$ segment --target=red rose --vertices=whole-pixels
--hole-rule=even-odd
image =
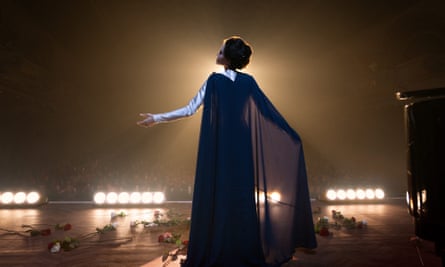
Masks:
[[[164,235],[159,235],[158,239],[158,243],[159,242],[161,243],[165,241],[165,239]]]
[[[329,232],[327,228],[325,227],[324,227],[320,230],[319,234],[322,236],[329,236],[330,233]]]
[[[55,242],[52,242],[48,243],[48,249],[50,250],[55,244]]]
[[[68,223],[63,226],[63,230],[66,231],[71,230],[72,226],[72,225]]]
[[[188,240],[183,240],[182,243],[183,245],[187,246],[189,242]]]
[[[40,234],[43,236],[47,236],[51,234],[51,230],[48,228],[49,229],[44,229],[40,231]]]

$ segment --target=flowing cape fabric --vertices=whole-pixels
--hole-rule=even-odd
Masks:
[[[239,72],[234,82],[223,75],[214,73],[208,78],[201,126],[192,210],[190,236],[186,267],[199,267],[222,266],[226,267],[259,266],[278,266],[290,259],[296,247],[315,248],[316,244],[302,144],[298,135],[287,123],[259,88],[252,76]]]

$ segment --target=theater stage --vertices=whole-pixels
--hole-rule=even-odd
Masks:
[[[151,220],[156,209],[165,215],[170,211],[171,217],[180,222],[185,222],[190,215],[191,203],[167,203],[155,206],[135,207],[98,207],[88,202],[82,203],[61,203],[51,202],[40,207],[16,209],[12,208],[0,209],[0,243],[0,266],[162,266],[161,255],[174,249],[176,245],[158,242],[158,236],[166,232],[177,233],[187,238],[188,230],[187,224],[146,227],[142,225],[130,226],[131,221]],[[412,220],[408,213],[403,199],[391,199],[379,204],[335,204],[318,201],[312,201],[314,222],[325,215],[333,224],[332,210],[335,210],[346,218],[355,217],[357,221],[365,221],[365,227],[359,228],[335,227],[331,224],[329,237],[317,235],[318,247],[315,251],[296,250],[294,259],[282,267],[310,267],[333,266],[345,267],[388,266],[442,266],[440,258],[434,254],[434,245],[430,242],[414,238]],[[57,239],[61,240],[68,236],[77,238],[90,233],[90,238],[81,240],[77,248],[52,254],[48,249],[48,244]],[[32,225],[36,230],[51,228],[51,235],[30,237],[29,233],[25,233],[22,224]],[[96,228],[102,229],[106,224],[115,223],[117,228],[113,231],[106,231],[102,234],[97,233]],[[72,224],[72,229],[68,231],[54,230],[55,224]],[[126,216],[111,216],[112,212],[118,215],[121,210]],[[175,266],[177,261],[167,266]]]

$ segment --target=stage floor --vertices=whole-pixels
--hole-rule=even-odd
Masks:
[[[190,215],[191,203],[169,203],[141,208],[135,207],[98,207],[88,203],[50,203],[39,207],[22,209],[0,209],[0,243],[0,266],[152,266],[161,265],[159,257],[165,252],[174,249],[175,245],[158,242],[158,236],[165,232],[179,233],[186,238],[189,230],[184,225],[174,226],[144,227],[140,225],[129,227],[132,220],[150,220],[157,209],[162,214],[172,213],[177,220],[186,220]],[[403,199],[392,199],[378,204],[335,204],[318,201],[312,201],[314,222],[325,215],[333,223],[332,210],[338,211],[346,218],[355,217],[357,221],[366,221],[366,227],[349,229],[345,227],[330,228],[331,236],[317,236],[318,248],[312,252],[297,250],[292,261],[282,267],[310,267],[333,266],[345,267],[388,266],[428,266],[437,267],[442,266],[440,258],[434,254],[434,246],[431,242],[415,239],[412,220],[408,213]],[[116,230],[93,235],[90,239],[80,242],[78,247],[70,251],[62,251],[58,253],[51,253],[48,249],[48,243],[68,237],[78,237],[85,234],[96,232],[96,228],[102,228],[109,223],[116,223]],[[22,224],[33,225],[37,230],[51,228],[51,235],[30,237],[29,233],[25,233]],[[54,230],[55,224],[72,224],[72,229],[68,231]],[[126,216],[111,217],[112,212],[117,213],[124,211]]]

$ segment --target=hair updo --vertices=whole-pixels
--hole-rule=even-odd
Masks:
[[[223,55],[229,62],[228,68],[233,70],[237,69],[241,69],[245,67],[249,64],[252,51],[251,47],[242,39],[239,37],[230,37],[224,41],[224,50]]]

